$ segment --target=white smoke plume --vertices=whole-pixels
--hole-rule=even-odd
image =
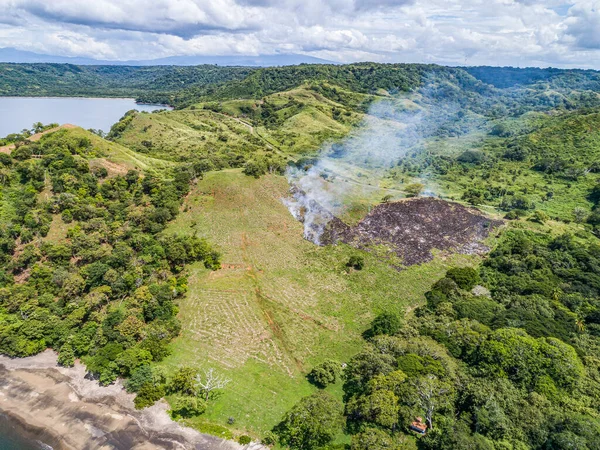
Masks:
[[[456,118],[459,107],[448,102],[420,102],[425,106],[419,106],[408,100],[390,97],[373,103],[361,124],[351,135],[341,142],[327,144],[321,150],[319,159],[314,163],[305,167],[290,167],[286,173],[291,186],[291,198],[286,198],[284,202],[294,217],[304,223],[304,237],[318,245],[322,244],[320,238],[328,223],[342,212],[351,188],[355,194],[357,189],[380,189],[362,182],[357,177],[363,171],[369,174],[370,179],[375,179],[397,164],[409,152],[422,145],[426,137],[433,134],[443,126]],[[416,97],[422,100],[426,93],[423,89]]]

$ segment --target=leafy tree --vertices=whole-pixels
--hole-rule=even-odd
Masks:
[[[343,410],[341,403],[322,390],[312,395],[301,399],[290,411],[286,413],[282,421],[275,427],[274,431],[279,437],[281,443],[293,449],[308,450],[320,448],[332,441],[334,437],[341,429],[343,422],[342,414]]]
[[[69,343],[65,343],[60,349],[58,356],[58,364],[65,367],[73,367],[75,359],[75,355],[72,347]]]
[[[165,390],[163,385],[144,384],[137,394],[134,400],[134,404],[136,409],[142,409],[153,405],[157,401],[161,399],[165,394]]]
[[[421,194],[424,189],[424,185],[420,183],[413,183],[404,187],[404,191],[406,192],[407,197],[417,197]]]
[[[401,329],[402,323],[398,315],[394,313],[390,312],[385,312],[380,314],[373,320],[369,329],[364,332],[364,337],[369,338],[379,335],[385,334],[388,335],[394,335]]]
[[[340,370],[341,366],[339,362],[331,360],[327,360],[312,369],[308,376],[309,381],[319,387],[323,388],[331,384],[336,383]]]
[[[198,393],[196,383],[196,377],[198,374],[198,369],[189,366],[185,366],[177,369],[169,383],[168,387],[168,391],[172,393],[179,393],[194,396]]]
[[[447,270],[446,277],[454,281],[459,288],[466,290],[470,290],[477,285],[480,281],[480,279],[478,271],[470,267],[466,267],[462,268],[454,268]]]

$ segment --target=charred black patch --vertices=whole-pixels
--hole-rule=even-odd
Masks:
[[[343,242],[358,248],[367,250],[375,245],[385,245],[401,259],[404,266],[416,265],[433,259],[432,250],[437,250],[468,254],[484,253],[490,250],[480,242],[486,238],[492,229],[501,225],[501,221],[488,219],[477,210],[459,204],[433,198],[416,198],[378,205],[360,222],[352,228],[336,217],[331,219],[320,237],[320,244],[325,245]]]

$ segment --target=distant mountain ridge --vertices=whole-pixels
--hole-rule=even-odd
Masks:
[[[0,48],[0,62],[9,63],[50,63],[84,65],[114,65],[141,66],[164,65],[175,65],[186,66],[212,64],[223,66],[239,66],[266,67],[305,64],[334,64],[331,61],[299,54],[283,54],[248,56],[176,56],[147,60],[134,60],[122,61],[100,60],[82,57],[70,57],[42,54],[10,48]]]

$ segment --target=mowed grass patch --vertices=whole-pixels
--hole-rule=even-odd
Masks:
[[[472,264],[477,260],[473,257],[458,255],[437,258],[431,263],[398,272],[375,256],[344,245],[319,247],[303,239],[302,225],[291,216],[281,201],[289,189],[286,178],[269,175],[258,179],[245,176],[238,170],[208,173],[186,199],[182,213],[167,231],[178,233],[196,233],[209,239],[223,254],[223,269],[211,272],[199,266],[191,266],[189,273],[189,293],[180,304],[180,318],[183,324],[182,334],[173,344],[173,353],[163,364],[171,370],[178,366],[189,364],[204,368],[212,367],[233,380],[222,395],[212,401],[203,419],[227,427],[227,418],[234,417],[233,430],[258,435],[272,428],[293,404],[315,390],[304,378],[311,368],[327,358],[345,362],[365,345],[361,335],[375,315],[383,311],[395,311],[402,315],[424,300],[424,294],[449,266]],[[364,270],[347,272],[345,265],[350,255],[362,253],[366,261]],[[337,396],[342,390],[333,389]]]

